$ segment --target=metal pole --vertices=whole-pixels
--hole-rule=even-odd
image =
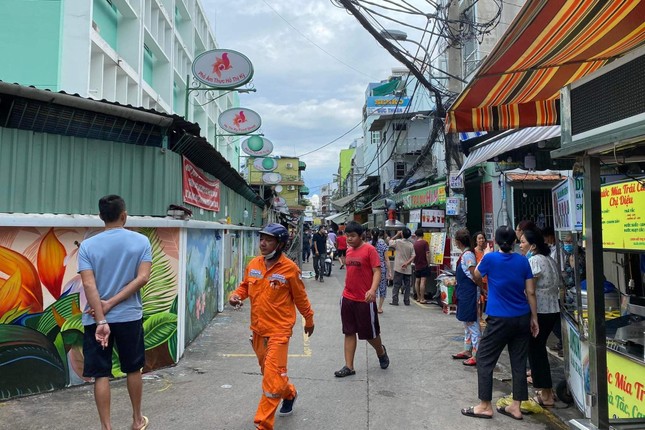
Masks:
[[[606,372],[607,368],[607,359],[605,323],[603,261],[601,203],[600,162],[599,158],[584,156],[584,206],[586,246],[586,269],[588,313],[590,374],[591,390],[591,422],[599,429],[609,429],[608,406],[608,393]]]
[[[184,117],[187,121],[188,119],[189,97],[190,91],[190,75],[187,75],[186,83],[185,106]]]

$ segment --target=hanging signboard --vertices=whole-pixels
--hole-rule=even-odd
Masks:
[[[554,213],[554,231],[575,231],[576,219],[575,183],[573,178],[567,178],[552,188],[552,194]],[[580,224],[580,231],[582,227],[582,224]]]
[[[202,83],[210,87],[217,89],[230,89],[237,88],[246,84],[253,78],[253,67],[251,61],[244,55],[234,50],[222,49],[215,49],[203,53],[196,57],[192,65],[192,71],[195,78]]]
[[[194,206],[216,212],[219,211],[220,199],[220,181],[211,179],[206,176],[203,171],[196,166],[185,157],[182,157],[182,187],[183,201]]]
[[[641,180],[631,181],[601,186],[601,203],[603,248],[624,250],[645,251],[645,214],[643,210],[645,206],[645,181]]]
[[[460,190],[464,189],[464,175],[460,175],[460,171],[451,171],[449,174],[449,188],[452,190]]]
[[[273,150],[273,146],[272,142],[268,139],[260,136],[252,136],[247,139],[243,141],[241,147],[243,152],[247,154],[252,156],[263,157],[269,155]]]
[[[261,116],[251,109],[250,108],[235,108],[229,109],[221,113],[218,119],[219,126],[224,130],[230,133],[239,135],[252,133],[261,127]]]
[[[445,225],[445,210],[425,209],[421,209],[421,226],[425,228],[443,228]]]
[[[278,161],[272,158],[256,158],[253,162],[253,167],[258,170],[261,171],[272,171],[276,169],[278,165]]]
[[[462,205],[461,203],[463,199],[462,197],[450,197],[446,198],[446,215],[451,216],[456,216],[460,214]]]
[[[262,175],[262,179],[263,183],[268,184],[277,184],[282,181],[282,175],[278,173],[272,172],[270,173],[265,173]]]

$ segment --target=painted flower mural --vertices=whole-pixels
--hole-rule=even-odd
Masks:
[[[82,228],[75,229],[0,228],[0,399],[45,391],[83,382],[82,372],[83,364],[82,341],[84,329],[81,321],[82,311],[86,303],[80,279],[76,272],[76,255],[78,243],[85,237],[97,231]],[[150,228],[139,231],[150,239],[153,250],[153,261],[150,282],[142,289],[147,369],[152,364],[158,366],[176,363],[177,327],[177,287],[176,283],[177,257],[171,259],[170,254],[177,254],[178,229],[159,230]],[[122,375],[115,356],[112,374],[117,377]]]

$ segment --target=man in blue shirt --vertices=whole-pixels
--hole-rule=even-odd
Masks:
[[[110,410],[110,391],[109,380],[112,368],[112,352],[115,342],[118,350],[121,370],[127,374],[127,385],[133,410],[133,422],[131,428],[139,430],[148,428],[148,420],[141,412],[142,392],[143,388],[141,372],[145,357],[142,305],[140,290],[149,280],[152,261],[152,252],[149,240],[141,234],[124,229],[127,216],[124,199],[116,195],[109,195],[99,199],[99,215],[105,224],[105,230],[83,241],[78,251],[78,267],[88,304],[83,315],[84,335],[84,376],[95,379],[94,394],[102,429],[111,429]]]

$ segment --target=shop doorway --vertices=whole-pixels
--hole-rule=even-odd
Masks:
[[[538,228],[542,229],[548,225],[553,226],[553,208],[550,189],[523,189],[514,187],[513,191],[514,227],[522,220],[530,220],[534,222]]]

